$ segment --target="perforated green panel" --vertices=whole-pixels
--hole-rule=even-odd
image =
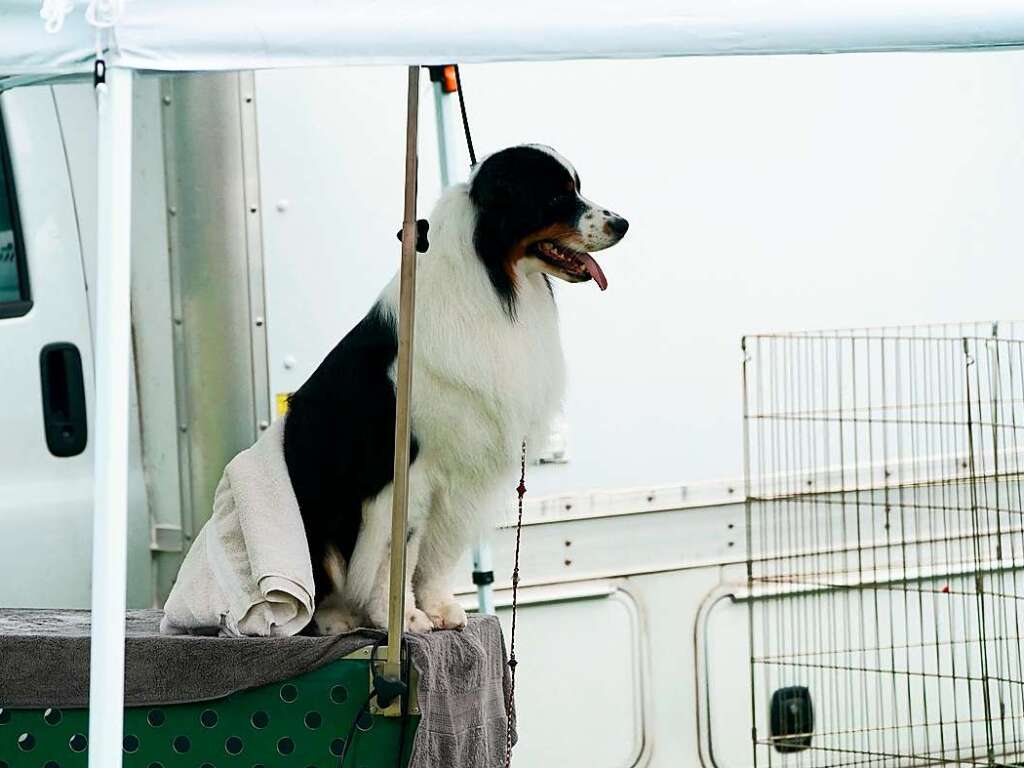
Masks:
[[[369,661],[346,658],[285,682],[241,692],[219,700],[159,707],[130,708],[125,712],[124,767],[134,768],[338,768],[344,742],[369,693]],[[0,709],[0,768],[87,768],[88,711],[84,709]],[[407,765],[418,717],[408,717],[403,752],[400,762],[402,720],[362,714],[344,762],[344,768],[394,768]]]

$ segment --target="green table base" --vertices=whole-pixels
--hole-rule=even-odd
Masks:
[[[343,658],[292,680],[240,692],[218,700],[156,707],[131,707],[125,713],[123,768],[338,768],[342,745],[369,692],[369,661]],[[0,709],[0,768],[87,768],[88,711],[84,709]],[[345,768],[394,768],[407,765],[419,716],[407,717],[403,760],[398,759],[403,724],[401,719],[362,714],[345,759]]]

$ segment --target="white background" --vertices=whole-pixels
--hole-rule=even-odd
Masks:
[[[465,66],[463,76],[478,153],[532,140],[551,144],[577,165],[586,195],[629,217],[632,226],[624,242],[600,258],[611,284],[604,294],[592,284],[557,286],[569,372],[569,464],[531,471],[531,494],[669,484],[737,477],[741,472],[740,338],[743,333],[802,328],[1019,317],[1024,274],[1024,53],[857,54],[853,55]],[[268,72],[257,74],[272,390],[294,390],[363,313],[397,266],[402,193],[405,72],[401,68]],[[428,210],[439,192],[432,98],[423,86],[420,206]]]

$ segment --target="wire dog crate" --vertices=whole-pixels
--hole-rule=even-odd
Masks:
[[[757,336],[744,338],[744,437],[747,483],[750,674],[755,764],[808,766],[1024,765],[1024,492],[1021,481],[1024,452],[1024,340],[1015,324],[977,324]]]

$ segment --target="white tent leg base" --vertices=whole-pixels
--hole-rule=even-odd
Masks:
[[[477,574],[484,578],[488,577],[493,580],[493,564],[490,545],[484,538],[480,538],[472,551],[474,578],[478,578]],[[494,601],[493,581],[489,581],[485,583],[477,583],[478,612],[487,615],[492,615],[496,613]]]

